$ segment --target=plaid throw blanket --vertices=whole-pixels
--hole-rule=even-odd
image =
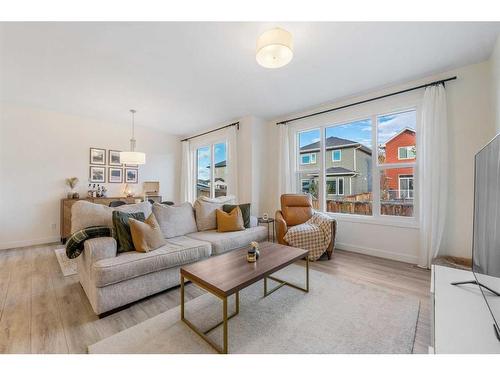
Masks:
[[[78,231],[72,234],[70,238],[67,240],[66,247],[66,254],[68,258],[73,259],[77,257],[81,254],[84,249],[84,242],[89,239],[93,238],[104,237],[114,237],[114,232],[113,228],[102,226],[95,226],[93,227],[89,227]]]
[[[332,223],[334,219],[325,214],[316,211],[311,218],[305,223],[291,227],[286,234],[284,238],[291,246],[309,250],[309,260],[314,261],[320,258],[321,256],[326,250],[332,239]]]

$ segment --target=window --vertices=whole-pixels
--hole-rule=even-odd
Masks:
[[[312,130],[298,132],[297,139],[299,160],[297,168],[297,181],[301,184],[299,185],[301,193],[308,193],[312,195],[313,201],[313,206],[316,210],[320,208],[319,204],[320,188],[319,178],[320,152],[320,129],[314,129]]]
[[[296,167],[298,190],[312,195],[314,207],[327,212],[381,217],[386,216],[415,217],[414,207],[416,194],[415,187],[415,174],[417,159],[416,131],[417,111],[412,109],[402,111],[378,114],[368,114],[358,120],[325,125],[313,129],[297,130]]]
[[[227,146],[225,142],[221,142],[206,146],[197,148],[196,153],[196,160],[197,164],[196,173],[196,197],[204,196],[209,197],[217,197],[227,195]]]
[[[312,164],[316,164],[316,154],[314,153],[308,153],[306,154],[302,154],[300,158],[300,163],[303,165]]]
[[[326,182],[327,194],[327,199],[329,196],[336,195],[344,195],[344,180],[343,176],[338,178],[327,178]]]
[[[371,177],[372,153],[371,147],[372,129],[372,122],[369,118],[357,121],[326,127],[325,132],[326,152],[332,152],[331,161],[327,162],[324,170],[327,184],[326,199],[326,211],[331,212],[366,215],[371,215],[372,210]],[[332,149],[341,146],[343,150]]]
[[[414,216],[414,171],[416,159],[416,110],[408,111],[378,116],[377,119],[377,134],[379,149],[378,160],[379,164],[380,186],[380,215],[403,216],[410,217]]]
[[[400,160],[413,159],[416,157],[415,146],[404,146],[402,147],[398,147],[398,159]]]
[[[412,199],[413,197],[413,175],[400,175],[399,178],[399,199]]]
[[[341,150],[333,150],[332,153],[332,161],[336,162],[341,161]]]

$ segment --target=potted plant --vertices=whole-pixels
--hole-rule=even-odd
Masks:
[[[68,185],[69,186],[71,190],[67,195],[68,199],[78,199],[79,197],[79,193],[74,191],[74,190],[77,185],[79,181],[80,180],[76,177],[66,178],[66,185]]]

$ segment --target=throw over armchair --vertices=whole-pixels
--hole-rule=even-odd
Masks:
[[[312,198],[310,194],[283,194],[280,199],[281,203],[281,210],[276,211],[275,217],[276,227],[276,234],[278,243],[285,245],[289,245],[284,238],[290,227],[302,224],[309,220],[313,215],[314,211],[312,202]],[[336,229],[336,221],[332,221],[332,236],[331,241],[326,251],[329,260],[334,249]]]

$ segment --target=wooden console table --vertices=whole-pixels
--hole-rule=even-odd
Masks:
[[[60,230],[61,242],[64,243],[71,234],[71,208],[74,203],[81,200],[104,205],[109,207],[109,203],[113,201],[120,200],[125,202],[128,204],[134,203],[138,200],[142,201],[144,197],[104,197],[102,198],[93,198],[71,199],[61,199],[60,210]]]

